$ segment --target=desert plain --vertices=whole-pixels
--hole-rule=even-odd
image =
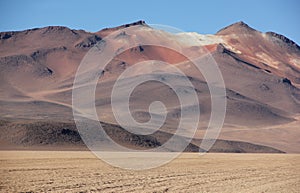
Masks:
[[[217,153],[209,153],[202,155],[195,153],[184,153],[169,163],[155,169],[137,171],[131,170],[126,170],[111,166],[99,159],[89,151],[0,151],[0,192],[290,192],[299,192],[300,188],[300,154],[247,154]],[[123,161],[134,161],[135,157],[131,157]]]

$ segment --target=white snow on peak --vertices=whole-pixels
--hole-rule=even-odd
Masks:
[[[208,34],[206,35],[199,34],[195,32],[185,32],[183,33],[179,33],[175,35],[177,37],[177,41],[178,41],[183,44],[190,46],[200,46],[213,44],[224,43],[224,41],[220,36]]]

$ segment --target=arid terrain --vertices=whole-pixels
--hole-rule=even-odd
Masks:
[[[193,32],[186,32],[174,34],[159,30],[147,25],[144,21],[140,21],[113,28],[106,28],[96,32],[70,29],[62,26],[51,26],[20,31],[0,32],[0,192],[197,192],[300,192],[300,48],[296,43],[282,35],[272,32],[260,32],[240,21],[224,28],[212,35],[204,35]],[[173,136],[184,142],[189,138],[183,133],[177,135],[176,131],[182,111],[188,114],[187,119],[196,115],[199,119],[195,134],[180,157],[161,167],[141,171],[125,170],[113,167],[96,158],[87,148],[74,122],[72,100],[72,93],[78,89],[89,87],[89,84],[73,85],[77,69],[88,51],[96,45],[101,50],[112,47],[118,50],[112,53],[115,57],[102,69],[87,68],[79,77],[89,73],[96,74],[95,107],[99,120],[106,134],[119,145],[139,151],[154,149],[161,146]],[[159,78],[174,83],[177,89],[172,89],[158,81],[149,81],[139,85],[133,91],[129,103],[131,116],[138,122],[145,123],[152,117],[162,117],[159,113],[155,114],[149,111],[151,102],[160,101],[165,105],[167,114],[164,124],[156,131],[148,135],[135,134],[130,132],[117,122],[112,111],[111,97],[114,85],[120,75],[135,64],[139,62],[139,69],[129,77],[120,80],[126,91],[128,83],[134,82],[139,71],[144,69],[143,61],[158,60],[176,67],[184,72],[185,76],[174,74],[164,74]],[[211,55],[219,68],[225,82],[226,95],[214,96],[226,99],[226,114],[223,126],[218,138],[207,154],[201,156],[197,153],[186,153],[207,151],[200,146],[205,139],[205,133],[214,127],[207,129],[212,112],[212,99],[208,83],[204,77],[187,58],[171,50],[151,45],[139,45],[123,52],[123,43],[133,42],[139,39],[151,42],[168,42],[191,54],[201,58]],[[181,105],[175,91],[183,93],[187,96],[191,93],[196,93],[197,104]],[[113,33],[116,44],[108,45],[105,38]],[[124,30],[131,27],[137,28],[134,35],[128,35]],[[184,77],[190,81],[192,86],[188,87],[182,84]],[[201,117],[194,111],[196,105],[200,105]],[[125,162],[135,163],[136,157],[130,156]],[[122,92],[117,101],[122,106],[124,97]],[[181,128],[188,133],[192,133],[192,127]],[[86,127],[84,131],[95,131],[90,127]],[[219,89],[219,85],[215,83],[214,88]],[[91,139],[98,135],[90,134]],[[152,159],[159,155],[154,153]]]
[[[174,83],[184,93],[196,92],[201,110],[201,114],[195,138],[201,140],[205,133],[211,113],[211,100],[207,82],[198,70],[181,55],[170,50],[152,46],[140,46],[122,52],[122,42],[134,42],[136,37],[149,42],[171,42],[192,55],[200,55],[204,49],[213,57],[219,67],[225,81],[227,105],[225,121],[222,129],[219,138],[228,142],[235,141],[265,146],[289,153],[299,153],[300,97],[300,48],[296,43],[282,35],[272,32],[261,32],[254,29],[242,22],[238,22],[222,29],[213,35],[204,35],[192,32],[173,34],[152,28],[143,21],[132,23],[113,28],[106,28],[94,33],[81,30],[75,30],[60,26],[52,26],[13,32],[0,32],[0,126],[2,133],[0,137],[1,149],[8,149],[46,145],[51,146],[76,145],[82,143],[74,124],[72,110],[72,95],[73,83],[76,71],[85,54],[95,45],[103,45],[101,41],[110,34],[118,32],[114,37],[118,42],[112,45],[118,50],[113,60],[103,69],[95,93],[97,115],[105,126],[119,129],[111,108],[111,94],[114,83],[122,72],[136,63],[149,60],[159,60],[175,66],[184,72],[192,84],[194,88],[182,86],[180,80],[181,76],[167,75],[162,78]],[[134,119],[141,122],[146,122],[152,114],[148,112],[149,104],[157,100],[163,102],[167,109],[167,116],[164,124],[160,129],[159,138],[154,136],[154,144],[174,134],[178,125],[181,109],[177,97],[169,87],[161,83],[148,81],[136,87],[131,95],[130,106],[131,113]],[[124,136],[124,132],[112,133],[118,143],[130,145],[129,141],[119,136]],[[229,150],[225,147],[224,152],[255,152],[253,148],[245,151],[236,146]],[[182,106],[189,116],[193,116],[193,106]],[[135,35],[128,35],[123,30],[132,27],[136,28]],[[124,84],[132,79],[124,80]],[[93,74],[96,69],[90,69]],[[139,68],[144,69],[142,63]],[[191,128],[185,128],[188,132]]]
[[[220,154],[209,153],[201,156],[194,153],[185,153],[170,163],[155,169],[140,171],[125,170],[109,166],[98,159],[91,152],[73,151],[69,152],[59,151],[0,151],[0,191],[5,192],[121,192],[233,192],[285,192],[294,193],[299,192],[300,186],[300,154]],[[131,161],[132,158],[126,161]]]

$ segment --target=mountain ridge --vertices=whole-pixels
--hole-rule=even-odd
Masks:
[[[94,33],[81,30],[73,30],[66,27],[53,26],[16,32],[0,32],[0,103],[0,119],[20,120],[29,119],[62,122],[66,120],[72,120],[71,98],[74,75],[82,59],[88,50],[112,32],[133,26],[140,30],[138,35],[148,41],[153,37],[163,40],[168,39],[178,43],[182,48],[193,51],[204,46],[217,62],[225,80],[228,104],[224,127],[220,136],[222,140],[236,140],[269,146],[288,152],[298,152],[296,148],[299,143],[295,137],[299,135],[296,128],[299,122],[300,106],[300,55],[297,50],[299,46],[282,35],[262,33],[250,27],[242,21],[226,27],[221,30],[215,35],[205,35],[189,33],[177,34],[159,33],[154,29],[146,30],[142,27],[148,25],[143,21],[139,21],[112,28],[107,28]],[[128,67],[139,61],[146,61],[150,59],[158,59],[175,65],[183,71],[188,76],[197,91],[201,108],[202,118],[195,138],[201,139],[203,132],[201,128],[205,128],[210,114],[210,96],[204,77],[196,73],[196,69],[191,66],[175,53],[154,47],[142,46],[142,50],[138,48],[121,54],[107,66],[101,79],[103,83],[103,92],[96,91],[97,108],[100,119],[107,123],[115,124],[115,120],[111,116],[109,94],[116,77]],[[169,111],[167,124],[162,128],[164,132],[172,134],[178,119],[179,112],[177,100],[167,88],[156,83],[149,83],[142,85],[146,88],[137,88],[132,107],[134,118],[142,122],[146,120],[148,115],[148,104],[154,99],[165,101]],[[267,37],[273,37],[284,43],[284,46],[275,42]],[[282,133],[286,137],[285,141],[280,139]],[[191,38],[196,41],[185,42]],[[242,33],[245,29],[249,36]],[[244,137],[243,132],[249,134]],[[148,98],[154,94],[153,98]]]

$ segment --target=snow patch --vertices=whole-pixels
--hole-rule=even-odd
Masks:
[[[273,59],[268,55],[265,53],[262,52],[254,54],[262,61],[265,63],[266,63],[270,66],[274,68],[278,69],[279,62],[274,60],[275,59]]]
[[[300,67],[300,59],[295,58],[291,58],[293,59],[290,59],[290,62],[294,65],[298,67]]]
[[[220,36],[212,35],[209,34],[205,35],[199,34],[195,32],[186,32],[184,33],[179,33],[175,35],[176,39],[181,43],[190,46],[200,46],[209,45],[213,44],[224,43],[224,41]]]
[[[241,54],[243,53],[239,50],[233,47],[232,46],[225,43],[223,44],[225,48],[237,54]]]

